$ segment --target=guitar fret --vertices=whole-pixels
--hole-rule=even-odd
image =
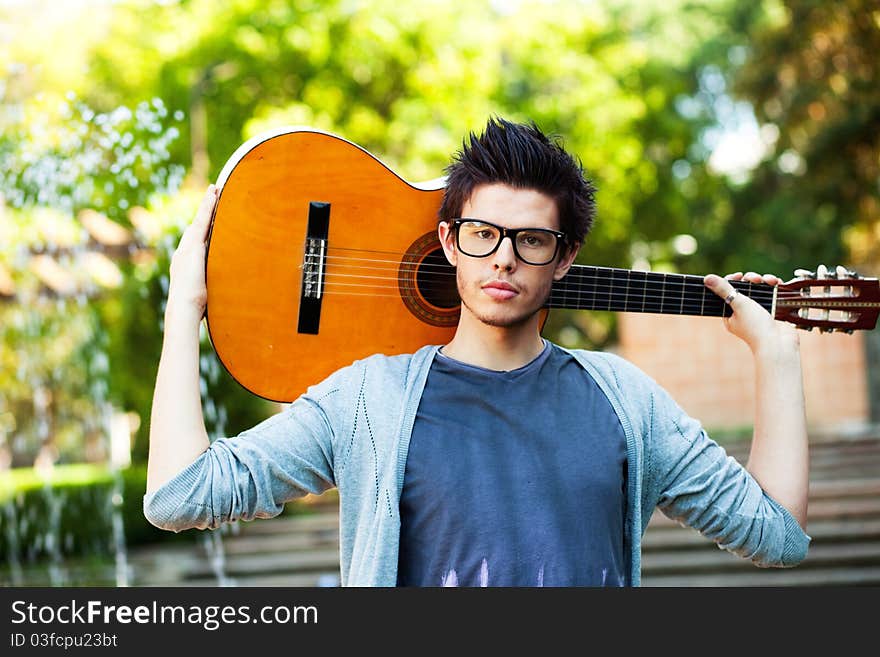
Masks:
[[[592,307],[593,310],[601,310],[601,301],[600,296],[602,293],[602,289],[599,285],[599,281],[604,280],[601,267],[595,267],[595,277],[593,283],[593,287],[592,296],[593,300]]]
[[[660,313],[663,313],[663,307],[665,299],[666,281],[666,273],[663,274],[663,279],[661,291],[660,309]]]
[[[571,308],[586,310],[631,312],[728,317],[731,312],[721,298],[704,286],[702,276],[588,266],[572,266],[568,276],[554,283],[548,307]],[[740,281],[732,281],[733,287],[746,296],[758,295],[757,302],[769,311],[772,302],[770,296],[759,293],[762,289],[754,284]],[[629,298],[640,291],[641,301]]]
[[[684,281],[682,284],[682,288],[680,294],[680,305],[679,314],[684,314],[684,301],[685,297],[684,288]]]
[[[604,305],[606,305],[605,310],[611,310],[611,298],[614,292],[614,270],[609,268],[608,272],[612,275],[610,277],[611,281],[611,285],[608,289],[608,300],[607,298],[608,303]]]
[[[599,270],[596,266],[593,269],[592,287],[590,291],[590,310],[596,310],[597,306],[597,288],[599,277]]]
[[[595,282],[595,272],[593,266],[588,268],[590,278],[585,280],[580,281],[582,305],[578,307],[593,310],[594,300],[594,295],[590,293],[588,287],[584,287],[584,282],[588,283],[591,278]],[[587,305],[587,301],[589,301],[589,309]]]

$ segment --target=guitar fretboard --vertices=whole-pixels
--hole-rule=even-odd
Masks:
[[[730,316],[730,308],[724,301],[704,285],[702,276],[630,270],[580,265],[574,265],[563,279],[554,283],[547,307],[591,310],[709,316]],[[764,284],[756,284],[732,280],[732,285],[738,292],[755,300],[770,313],[772,305],[772,287]]]

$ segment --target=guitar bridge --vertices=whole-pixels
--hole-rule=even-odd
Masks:
[[[298,324],[297,333],[318,335],[326,265],[326,255],[329,227],[330,204],[312,201],[309,205],[309,217],[302,266],[302,282],[300,296]]]
[[[307,238],[303,267],[303,294],[304,298],[315,299],[320,299],[323,287],[323,277],[326,240],[315,238]]]

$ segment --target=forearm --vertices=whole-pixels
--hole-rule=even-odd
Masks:
[[[806,531],[809,478],[809,458],[803,387],[799,350],[796,342],[784,341],[763,346],[755,351],[756,405],[754,434],[747,469],[758,482],[765,492],[791,512]]]
[[[170,302],[165,314],[165,333],[154,393],[151,414],[147,482],[147,493],[154,491],[190,464],[209,447],[209,442],[202,411],[199,381],[199,327],[200,319],[192,309],[175,307]]]

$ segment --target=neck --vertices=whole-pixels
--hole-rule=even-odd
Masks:
[[[520,325],[507,327],[491,326],[480,321],[463,308],[455,335],[451,341],[441,349],[443,354],[465,363],[497,371],[510,371],[526,365],[539,355],[544,347],[539,328],[539,313],[535,314]]]

